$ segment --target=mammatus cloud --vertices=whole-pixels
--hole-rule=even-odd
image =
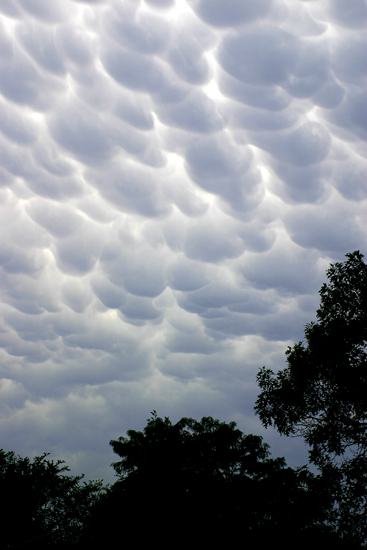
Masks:
[[[130,428],[141,428],[152,409],[172,417],[209,415],[237,422],[244,432],[262,432],[252,408],[257,393],[255,374],[262,364],[275,368],[283,365],[286,346],[302,338],[304,324],[314,319],[319,290],[329,263],[342,260],[346,252],[359,249],[366,255],[367,195],[366,37],[367,9],[364,1],[341,0],[310,2],[283,0],[95,0],[4,0],[0,7],[1,212],[3,223],[0,252],[2,313],[0,336],[2,365],[0,430],[3,447],[24,455],[50,451],[90,477],[108,477],[108,441]],[[264,435],[281,455],[287,452],[271,434]],[[302,450],[294,447],[289,456],[295,463]]]

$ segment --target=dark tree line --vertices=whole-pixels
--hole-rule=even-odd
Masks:
[[[286,351],[287,367],[275,373],[263,366],[257,377],[260,390],[255,409],[265,427],[272,426],[286,436],[302,436],[309,447],[310,462],[318,467],[315,475],[305,466],[294,469],[287,467],[284,458],[274,458],[260,436],[243,434],[233,422],[227,423],[205,416],[201,421],[184,417],[175,424],[153,412],[143,431],[129,430],[125,436],[110,442],[119,460],[112,464],[117,478],[114,484],[103,488],[101,481],[84,483],[81,476],[70,476],[63,461],[49,461],[46,454],[31,461],[0,450],[0,493],[5,510],[1,518],[1,548],[64,548],[121,547],[132,543],[143,547],[157,543],[163,548],[184,544],[267,548],[281,543],[282,548],[332,547],[349,549],[367,547],[367,267],[360,252],[352,252],[345,262],[332,265],[326,273],[330,283],[322,285],[316,322],[305,326],[305,343],[299,342]]]
[[[48,460],[47,453],[37,457],[32,462],[28,457],[24,458],[17,456],[12,452],[6,452],[0,449],[0,495],[2,506],[0,518],[0,548],[20,548],[34,549],[50,547],[59,548],[66,548],[81,541],[84,528],[92,511],[93,507],[100,498],[102,487],[102,481],[82,482],[83,476],[72,476],[68,474],[69,468],[60,460],[56,461]]]
[[[306,343],[300,342],[286,351],[287,367],[275,374],[270,369],[262,368],[257,378],[261,391],[254,408],[265,426],[274,426],[282,435],[303,437],[309,448],[310,462],[316,465],[324,479],[329,481],[332,488],[335,503],[328,516],[340,534],[367,542],[367,308],[367,266],[363,261],[363,255],[358,251],[346,255],[348,259],[344,262],[331,265],[327,272],[329,283],[322,286],[320,292],[320,306],[316,313],[317,322],[306,324],[305,333]]]

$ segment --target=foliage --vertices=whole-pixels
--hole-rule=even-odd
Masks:
[[[363,255],[358,251],[346,255],[347,261],[331,265],[327,272],[329,283],[322,286],[320,292],[320,306],[316,313],[317,321],[307,324],[305,328],[306,344],[299,342],[286,351],[287,367],[275,373],[263,367],[258,374],[257,379],[261,391],[256,402],[255,409],[265,427],[273,426],[283,435],[302,436],[310,448],[310,459],[334,484],[336,505],[332,517],[341,532],[352,534],[358,540],[367,540],[366,506],[367,502],[367,266],[363,261]]]
[[[98,498],[102,485],[99,481],[80,484],[84,476],[73,476],[65,474],[69,469],[62,460],[55,461],[47,459],[47,453],[34,458],[33,463],[28,457],[24,458],[16,456],[14,452],[6,452],[0,449],[0,494],[5,505],[2,515],[2,527],[1,532],[2,548],[24,547],[28,548],[59,547],[69,547],[75,545],[79,541],[85,521]]]
[[[206,416],[199,421],[185,417],[173,425],[169,418],[159,418],[154,411],[143,431],[129,430],[126,436],[110,442],[114,452],[122,459],[112,464],[118,479],[101,501],[89,530],[89,541],[96,545],[113,543],[123,522],[141,546],[152,542],[155,533],[161,544],[168,544],[171,539],[189,543],[195,538],[195,544],[238,544],[239,537],[245,537],[248,543],[271,544],[275,536],[281,540],[284,546],[287,536],[294,545],[294,537],[303,533],[304,538],[312,536],[331,536],[323,523],[329,503],[328,493],[319,488],[319,480],[304,467],[294,470],[287,467],[283,458],[271,458],[268,447],[259,436],[242,434],[234,422],[225,423]],[[110,538],[106,541],[106,532]]]

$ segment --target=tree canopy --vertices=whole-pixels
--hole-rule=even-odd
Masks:
[[[154,410],[143,431],[131,430],[109,444],[120,459],[112,463],[117,479],[111,486],[102,487],[102,482],[81,483],[84,476],[70,476],[63,461],[49,461],[47,452],[31,460],[0,449],[0,491],[5,507],[2,517],[2,547],[69,548],[114,547],[117,541],[128,541],[144,547],[156,540],[163,548],[179,543],[212,546],[236,546],[240,540],[250,546],[267,547],[281,541],[283,548],[306,548],[315,543],[320,547],[328,544],[334,548],[367,548],[367,267],[360,252],[347,253],[345,262],[332,264],[327,272],[329,282],[321,287],[317,321],[305,325],[305,342],[298,342],[286,351],[286,367],[276,373],[263,367],[256,376],[261,391],[254,407],[265,427],[274,426],[282,435],[303,437],[310,448],[310,461],[320,469],[316,475],[305,466],[294,469],[287,466],[284,458],[274,458],[260,436],[243,434],[233,422],[222,422],[209,416],[198,421],[185,416],[174,425],[168,417],[160,418]]]
[[[106,543],[106,532],[112,542],[118,535],[122,521],[141,544],[150,542],[155,533],[163,547],[173,540],[189,543],[195,540],[196,544],[238,544],[239,537],[249,544],[270,544],[275,538],[293,547],[295,535],[310,541],[312,536],[322,537],[333,536],[325,527],[325,511],[330,503],[328,494],[319,484],[319,480],[304,467],[294,470],[286,466],[284,458],[272,458],[269,449],[260,436],[242,434],[234,422],[225,423],[207,416],[199,421],[184,417],[174,425],[168,417],[159,418],[154,411],[143,431],[128,430],[126,435],[109,442],[120,460],[112,464],[118,480],[110,489],[93,520],[90,531],[90,539],[96,544]],[[99,538],[103,530],[103,541]]]
[[[363,261],[363,255],[358,251],[346,254],[347,261],[332,264],[327,272],[328,283],[323,284],[320,290],[320,306],[316,313],[317,321],[307,324],[305,328],[305,343],[299,342],[286,350],[287,366],[276,373],[264,367],[258,372],[257,379],[261,391],[256,402],[255,409],[265,427],[273,426],[282,434],[293,436],[302,436],[310,448],[310,461],[318,466],[329,479],[333,479],[339,489],[335,496],[337,502],[334,515],[341,531],[352,533],[361,540],[367,540],[367,521],[366,514],[367,492],[367,266]]]
[[[73,476],[66,474],[69,470],[62,460],[55,461],[47,459],[48,453],[36,457],[32,460],[15,455],[13,451],[7,452],[0,449],[0,492],[3,505],[1,520],[1,548],[8,548],[19,547],[40,549],[48,547],[69,548],[81,540],[84,525],[91,512],[93,506],[98,499],[102,485],[100,481],[80,483],[84,476]]]

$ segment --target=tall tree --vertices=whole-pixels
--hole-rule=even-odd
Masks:
[[[257,379],[261,391],[256,402],[255,409],[265,427],[273,426],[282,434],[293,436],[302,436],[310,448],[310,459],[334,485],[336,505],[332,516],[341,533],[351,534],[358,540],[367,541],[367,300],[367,266],[363,261],[363,255],[358,251],[346,254],[347,260],[341,263],[332,264],[327,272],[328,284],[323,284],[320,290],[320,306],[316,313],[317,321],[307,324],[305,328],[305,343],[299,342],[286,351],[287,367],[275,373],[264,367],[258,372]]]
[[[252,544],[268,545],[278,538],[285,548],[294,547],[294,536],[310,539],[317,532],[318,537],[327,535],[324,528],[325,510],[329,504],[327,494],[320,490],[316,478],[305,468],[294,470],[287,467],[283,458],[271,458],[268,447],[259,436],[242,434],[234,422],[226,423],[206,416],[199,421],[185,417],[173,425],[168,417],[163,419],[153,413],[143,431],[128,430],[127,435],[109,442],[120,460],[112,464],[118,479],[100,504],[99,512],[93,519],[90,539],[96,544],[107,544],[106,533],[110,536],[111,543],[118,536],[122,523],[142,546],[156,538],[165,547],[171,541],[210,545],[237,545],[239,540]],[[288,537],[291,544],[284,546]]]
[[[55,461],[47,459],[47,453],[36,457],[31,461],[28,457],[24,458],[16,456],[14,452],[7,452],[0,449],[0,491],[3,508],[1,516],[1,548],[23,547],[28,549],[53,547],[62,548],[74,547],[80,541],[85,523],[95,503],[99,498],[102,485],[100,481],[80,483],[84,476],[71,476],[66,473],[70,470],[61,460]]]

